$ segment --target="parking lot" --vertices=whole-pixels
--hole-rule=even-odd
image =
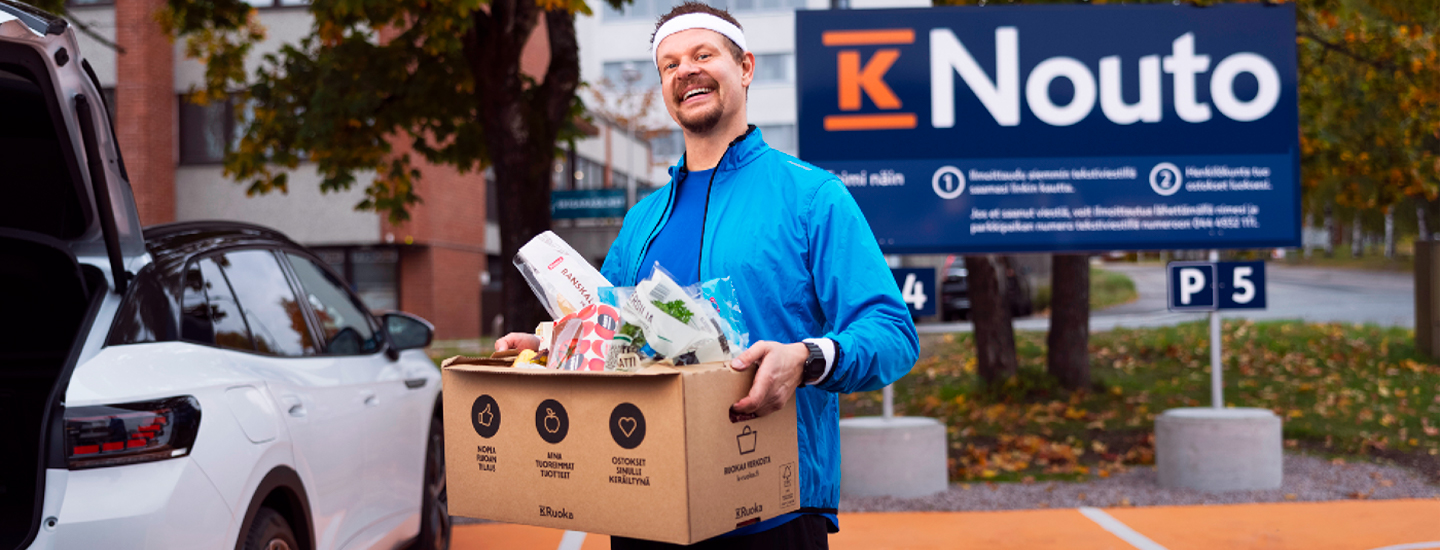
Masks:
[[[1131,508],[1092,508],[987,512],[943,512],[840,514],[842,531],[830,537],[830,548],[841,550],[905,548],[915,550],[969,548],[1012,550],[1043,548],[1075,550],[1191,550],[1214,549],[1249,550],[1409,550],[1440,549],[1440,500],[1406,500]],[[608,550],[609,538],[536,527],[490,523],[455,527],[453,545],[456,550],[521,549]]]

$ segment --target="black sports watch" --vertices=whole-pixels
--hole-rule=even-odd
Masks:
[[[802,384],[818,381],[824,375],[826,368],[826,361],[822,350],[819,346],[812,342],[803,342],[809,352],[802,369]]]

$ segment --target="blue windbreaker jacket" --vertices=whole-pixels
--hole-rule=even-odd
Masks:
[[[707,201],[699,263],[699,281],[729,276],[735,288],[752,343],[763,339],[789,344],[813,337],[829,337],[841,348],[841,359],[823,383],[797,389],[798,443],[801,466],[802,512],[833,514],[839,503],[840,463],[837,393],[879,390],[909,372],[918,356],[918,341],[914,325],[875,239],[857,204],[839,180],[826,171],[769,147],[752,125],[749,133],[733,142],[718,165]],[[686,177],[684,157],[670,171],[672,181],[631,208],[602,268],[602,274],[616,286],[635,286],[647,248],[671,215],[677,182]]]

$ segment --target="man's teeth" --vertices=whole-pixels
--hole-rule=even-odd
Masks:
[[[708,93],[712,90],[708,88],[698,88],[688,92],[684,95],[684,99],[688,99],[696,95],[703,93]]]

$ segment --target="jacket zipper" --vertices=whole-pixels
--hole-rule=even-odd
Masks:
[[[745,132],[728,143],[727,147],[720,160],[712,171],[711,176],[707,184],[706,200],[702,216],[699,249],[697,253],[697,277],[700,282],[704,282],[703,271],[704,240],[708,217],[708,208],[715,178],[720,171],[726,157],[734,146],[744,140],[757,126],[749,124]],[[636,261],[637,265],[644,262],[645,256],[658,233],[668,221],[678,194],[678,185],[688,178],[689,172],[685,167],[685,160],[683,155],[680,170],[681,177],[671,188],[670,198],[660,220],[650,233]],[[639,280],[639,272],[643,269],[643,265],[636,266],[632,280],[632,284],[637,284]]]

